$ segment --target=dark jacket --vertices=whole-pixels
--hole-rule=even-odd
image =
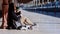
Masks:
[[[15,4],[11,3],[9,5],[8,16],[8,20],[7,18],[8,22],[8,27],[14,27],[13,24],[13,20],[17,21],[18,19],[18,18],[14,11],[14,5]]]

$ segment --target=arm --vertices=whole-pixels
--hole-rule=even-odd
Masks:
[[[13,12],[12,11],[12,16],[15,21],[19,20],[18,19],[17,15]]]

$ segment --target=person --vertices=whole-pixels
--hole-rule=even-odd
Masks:
[[[21,11],[17,11],[16,15],[17,13],[17,16],[20,16],[19,20],[21,25],[21,26],[17,28],[20,29],[22,27],[28,27],[29,26],[28,30],[29,29],[32,29],[32,26],[36,25],[34,22],[33,24],[31,20],[30,22],[30,19],[25,16],[22,15]]]
[[[8,23],[6,24],[8,24],[7,29],[16,29],[16,28],[13,23],[13,20],[16,20],[17,22],[18,18],[14,11],[14,3],[12,3],[12,0],[9,0],[9,5],[8,16],[8,20],[7,18]]]

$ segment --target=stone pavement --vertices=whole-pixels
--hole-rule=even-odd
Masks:
[[[22,10],[21,8],[18,10],[22,11],[22,14],[30,19],[32,22],[37,24],[37,26],[35,26],[34,25],[33,30],[39,31],[44,33],[55,34],[59,34],[60,32],[59,33],[60,29],[60,18],[47,15],[37,13],[33,12],[28,12],[30,11]]]
[[[40,34],[40,32],[38,30],[37,32],[32,30],[12,30],[0,29],[0,34]]]
[[[34,29],[32,30],[12,30],[0,29],[0,34],[60,34],[60,18],[47,15],[37,13],[31,12],[29,12],[25,10],[20,9],[18,10],[22,11],[22,14],[30,19],[32,22],[38,24],[32,28]],[[1,22],[0,21],[0,23],[1,23]]]

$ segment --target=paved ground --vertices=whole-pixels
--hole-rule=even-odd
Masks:
[[[3,29],[5,30],[1,29],[0,28],[0,33],[3,34],[60,34],[60,18],[47,15],[37,13],[25,11],[26,10],[18,9],[21,10],[23,15],[29,18],[30,18],[30,19],[32,22],[37,24],[37,26],[35,26],[34,25],[33,30],[25,30],[27,31],[23,30],[7,30]]]
[[[60,32],[59,33],[60,29],[60,18],[47,15],[37,13],[25,11],[26,10],[19,9],[21,10],[23,15],[29,17],[27,18],[31,18],[30,19],[33,23],[37,23],[37,26],[33,27],[34,29],[32,30],[37,30],[44,33],[48,33],[51,34],[49,33],[54,34],[59,34]]]
[[[40,32],[39,31],[27,30],[6,30],[0,29],[0,34],[40,34]]]

